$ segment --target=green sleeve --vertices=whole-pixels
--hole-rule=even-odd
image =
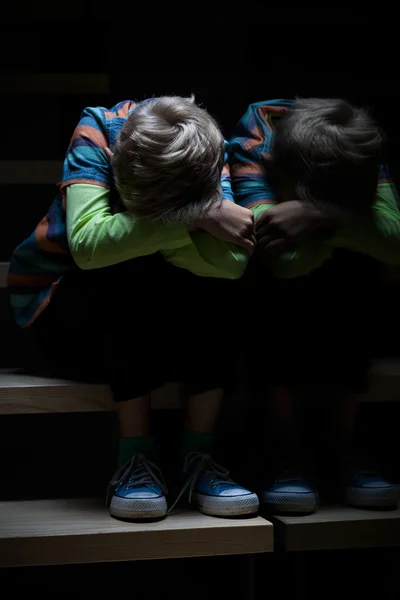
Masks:
[[[372,208],[371,214],[365,218],[356,218],[349,220],[330,238],[329,243],[333,246],[340,247],[368,255],[388,265],[400,265],[400,213],[396,198],[397,193],[392,183],[380,183],[377,189],[377,198]]]
[[[203,231],[189,233],[186,226],[180,223],[158,224],[135,219],[128,212],[113,214],[110,207],[110,191],[100,186],[87,184],[74,184],[67,187],[66,194],[66,208],[68,241],[71,253],[77,265],[82,269],[93,269],[105,267],[138,257],[152,254],[161,251],[166,260],[177,266],[188,270],[199,276],[236,279],[242,275],[247,265],[248,260],[247,253],[218,239]]]
[[[95,269],[109,266],[142,256],[153,254],[161,250],[173,250],[192,243],[187,227],[179,223],[172,223],[167,225],[157,224],[134,219],[128,212],[112,214],[110,206],[110,190],[100,186],[87,184],[74,184],[67,187],[66,192],[66,216],[68,241],[71,253],[77,265],[82,269]]]
[[[310,239],[298,244],[297,248],[294,251],[281,253],[279,256],[268,261],[266,265],[268,271],[274,276],[280,278],[294,278],[307,275],[324,264],[329,259],[332,257],[334,249],[330,247],[325,243],[318,239]]]
[[[253,213],[254,217],[254,220],[256,220],[258,216],[270,209],[275,207],[277,205],[271,204],[260,204],[262,205],[257,205],[250,208],[250,209]]]
[[[333,255],[333,248],[326,244],[324,241],[320,240],[318,234],[316,234],[303,242],[299,243],[293,251],[288,252],[284,252],[277,256],[266,260],[264,265],[267,271],[272,275],[279,278],[293,278],[307,275],[319,267]],[[273,208],[273,205],[260,205],[252,208],[255,219],[265,211]]]
[[[191,233],[192,244],[173,250],[163,250],[162,253],[166,260],[179,267],[186,269],[199,276],[229,279],[237,279],[241,277],[246,269],[249,257],[246,251],[216,238],[204,231],[196,231]]]

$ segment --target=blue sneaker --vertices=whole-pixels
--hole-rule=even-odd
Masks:
[[[189,491],[189,501],[198,507],[200,512],[211,516],[222,517],[232,517],[258,513],[259,501],[256,494],[237,484],[229,478],[229,471],[216,463],[209,455],[196,452],[192,452],[187,455],[184,465],[184,474],[186,481],[175,503],[175,505],[185,492]]]
[[[307,481],[303,476],[296,472],[284,471],[268,483],[260,493],[260,500],[269,512],[277,514],[311,514],[316,510],[318,502],[318,497],[316,491]]]
[[[399,486],[391,482],[379,475],[375,469],[356,464],[350,464],[341,471],[340,478],[343,488],[344,503],[357,508],[381,509],[396,508],[399,500]]]
[[[109,486],[107,497],[107,503],[109,507],[110,515],[114,517],[134,520],[162,518],[167,515],[166,486],[163,477],[158,467],[143,455],[139,454],[134,456],[117,469]]]

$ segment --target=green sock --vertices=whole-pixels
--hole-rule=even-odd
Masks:
[[[119,437],[118,460],[118,467],[128,460],[135,454],[145,454],[148,458],[153,459],[156,452],[155,449],[155,445],[153,437],[149,436],[142,436],[138,437]]]
[[[215,436],[212,434],[207,434],[201,433],[188,429],[184,429],[182,436],[182,447],[181,445],[183,459],[191,452],[198,452],[208,454],[212,454],[213,450]]]

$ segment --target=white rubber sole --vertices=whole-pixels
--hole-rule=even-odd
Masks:
[[[259,500],[257,495],[253,493],[241,496],[223,497],[209,496],[197,493],[194,493],[192,497],[194,502],[201,513],[211,516],[216,516],[229,517],[249,515],[257,513],[259,508]]]
[[[134,520],[145,519],[155,519],[165,517],[167,513],[167,503],[165,497],[163,496],[156,498],[122,498],[114,495],[111,500],[111,503],[109,509],[110,515],[114,517]]]
[[[313,492],[297,494],[266,492],[261,492],[260,499],[263,505],[272,512],[276,513],[311,514],[316,510],[318,503],[317,495]]]
[[[399,501],[400,490],[399,486],[392,486],[379,489],[348,487],[345,488],[344,497],[346,504],[357,508],[396,508]]]

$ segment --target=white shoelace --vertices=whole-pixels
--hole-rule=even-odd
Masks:
[[[167,487],[159,467],[154,463],[146,458],[143,454],[137,454],[125,462],[116,470],[108,487],[106,503],[108,503],[116,486],[120,486],[126,484],[126,488],[131,488],[145,486],[155,484],[159,486],[165,496],[167,493]]]
[[[200,475],[205,474],[215,475],[217,479],[222,479],[224,484],[229,485],[236,486],[235,482],[229,479],[229,471],[224,467],[215,462],[210,455],[197,452],[191,452],[186,457],[183,469],[185,473],[190,473],[186,481],[173,504],[170,508],[168,512],[172,511],[187,490],[189,490],[189,503],[191,500],[193,491]],[[217,481],[213,484],[213,480],[209,480],[212,487],[216,485]]]

